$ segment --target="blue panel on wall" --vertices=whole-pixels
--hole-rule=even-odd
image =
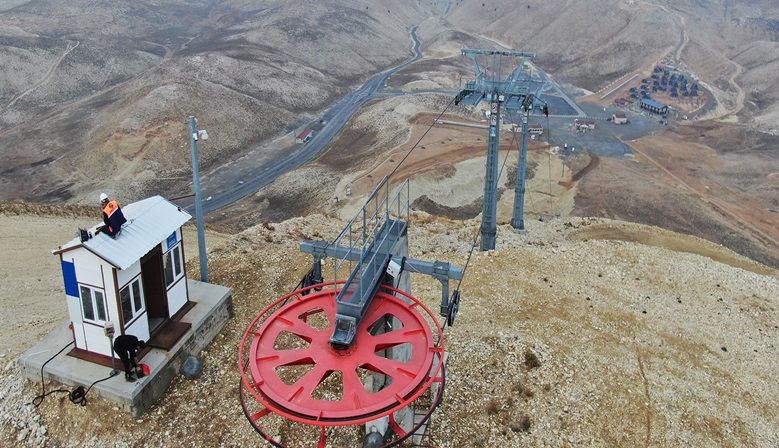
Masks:
[[[175,230],[167,239],[167,249],[170,250],[177,242],[177,233]]]
[[[62,260],[61,262],[64,281],[65,285],[65,289],[66,295],[70,296],[79,297],[79,290],[76,275],[75,267],[74,263]]]

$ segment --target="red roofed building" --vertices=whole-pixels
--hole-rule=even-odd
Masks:
[[[630,104],[630,101],[627,100],[623,98],[618,98],[614,100],[614,103],[619,106],[626,106]]]
[[[576,119],[575,118],[574,125],[577,131],[578,130],[594,130],[595,128],[595,122],[590,120]]]
[[[304,143],[308,141],[313,137],[314,131],[311,129],[306,129],[300,133],[296,138],[296,143]]]
[[[542,135],[544,131],[543,125],[539,124],[529,124],[528,126],[528,130],[529,134]]]

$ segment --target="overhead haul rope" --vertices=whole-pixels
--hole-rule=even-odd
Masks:
[[[32,400],[32,404],[36,407],[40,406],[45,398],[49,395],[56,393],[67,393],[71,402],[82,406],[86,406],[87,402],[86,396],[93,386],[98,383],[109,379],[117,374],[118,372],[113,371],[109,376],[98,380],[94,382],[85,390],[83,386],[79,386],[72,391],[65,388],[62,388],[46,392],[43,374],[44,368],[47,364],[63,352],[63,351],[76,342],[72,341],[44,363],[41,367],[40,373],[41,377],[41,394],[37,396]]]
[[[548,157],[548,167],[549,189],[549,200],[550,214],[553,214],[552,189],[551,159],[551,153],[547,149]],[[546,117],[547,141],[548,142],[547,147],[551,146],[552,138],[552,132],[551,128],[549,124],[549,114],[548,105],[545,104],[543,110]]]
[[[416,149],[432,128],[454,103],[453,99],[438,115],[418,140],[410,149],[387,177],[391,178],[412,153]],[[457,288],[455,288],[455,292],[459,292],[460,287],[468,266],[471,257],[478,241],[479,233],[478,229],[475,233],[473,242],[471,246],[462,277],[459,279]],[[512,140],[509,145],[509,149],[504,160],[497,178],[499,179],[505,166],[513,144],[516,139],[516,133],[513,133]],[[334,245],[337,240],[343,235],[347,228],[345,228],[327,245]],[[308,275],[314,270],[313,265],[306,275]],[[442,331],[446,326],[447,322],[445,321],[442,327]],[[298,287],[302,286],[302,281],[298,283]]]
[[[433,122],[398,164],[388,177],[391,177],[416,148],[435,124],[451,106],[455,101],[451,101],[446,107],[436,118]],[[471,246],[465,267],[463,269],[462,275],[458,282],[458,284],[454,291],[455,294],[459,294],[459,290],[466,272],[471,257],[478,241],[479,233],[478,229],[475,233],[473,242]],[[507,162],[508,157],[511,151],[511,148],[516,140],[516,133],[512,133],[512,139],[500,170],[497,179],[500,179]],[[445,328],[448,320],[446,318],[442,326],[442,332]]]
[[[444,109],[440,114],[436,117],[428,128],[418,140],[409,150],[404,157],[393,170],[388,176],[388,178],[392,176],[420,143],[438,121],[447,111],[452,104],[455,104],[453,99]]]
[[[478,241],[480,233],[478,227],[477,230],[474,234],[474,236],[465,265],[463,269],[461,278],[458,281],[457,287],[454,290],[454,294],[459,294],[459,292],[473,253]],[[392,173],[394,173],[400,165],[405,160],[421,141],[435,123],[446,111],[451,106],[451,102],[444,111],[442,111],[433,123],[417,142],[409,151],[404,158],[398,165]],[[509,144],[509,149],[507,152],[498,174],[497,178],[499,180],[507,163],[508,157],[511,153],[511,149],[516,141],[516,133],[512,132],[512,139]],[[442,326],[442,332],[446,327],[449,319],[444,319],[444,322]],[[511,113],[507,110],[507,112],[513,123],[513,117],[511,117]],[[520,150],[519,146],[516,147]]]
[[[414,151],[436,123],[448,110],[454,102],[453,99],[440,113],[433,121],[431,124],[423,134],[417,141],[409,150],[403,158],[397,165],[393,170],[387,177],[391,178],[410,155]],[[345,227],[327,246],[333,246],[343,235],[346,231]],[[313,271],[314,267],[312,267],[307,274],[308,275]],[[302,284],[302,280],[301,279],[301,283],[298,284],[299,288]]]
[[[475,233],[474,231],[474,236],[465,265],[463,269],[461,278],[458,281],[457,287],[454,290],[453,295],[456,294],[459,296],[459,291],[468,268],[471,258],[479,239],[480,231],[478,227]],[[505,167],[513,145],[516,140],[516,133],[513,131],[512,139],[509,144],[509,149],[507,152],[498,174],[497,178],[499,180]],[[448,319],[444,319],[444,322],[442,326],[442,332],[448,324]],[[513,123],[513,121],[510,112],[509,115]]]

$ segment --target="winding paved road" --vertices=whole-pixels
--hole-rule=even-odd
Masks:
[[[284,158],[268,159],[262,160],[262,154],[246,155],[219,168],[201,179],[201,188],[203,201],[203,213],[207,214],[223,208],[263,188],[285,173],[296,169],[307,163],[320,153],[344,126],[355,112],[369,100],[377,96],[379,91],[391,75],[422,58],[416,26],[410,32],[415,54],[413,58],[370,79],[358,89],[330,108],[325,115],[326,123],[308,143],[294,145]],[[180,201],[181,205],[194,215],[194,198],[187,198]]]

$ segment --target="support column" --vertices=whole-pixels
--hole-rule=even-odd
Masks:
[[[197,138],[198,132],[196,128],[196,118],[190,115],[189,120],[192,160],[194,189],[195,197],[195,210],[197,226],[201,282],[209,283],[208,275],[206,246],[204,232],[204,223],[202,203],[197,145]]]
[[[497,228],[496,220],[498,171],[500,118],[501,110],[499,96],[497,92],[492,92],[490,96],[489,138],[487,154],[482,221],[481,228],[481,238],[480,251],[494,250],[495,249]]]
[[[522,116],[522,135],[520,153],[518,165],[517,179],[515,189],[515,199],[514,208],[511,225],[514,229],[521,230],[525,230],[524,221],[524,198],[526,190],[526,177],[527,155],[527,150],[529,130],[528,114],[526,111]]]

